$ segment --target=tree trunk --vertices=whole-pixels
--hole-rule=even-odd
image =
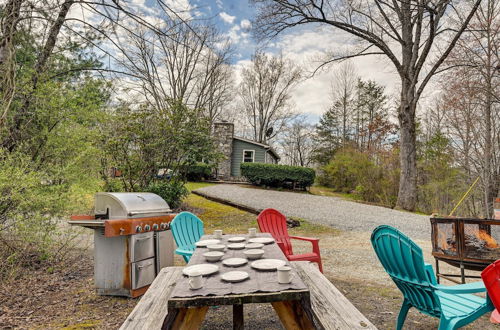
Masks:
[[[417,199],[417,177],[416,154],[416,133],[415,116],[416,104],[413,100],[413,98],[408,96],[413,94],[412,91],[414,88],[403,86],[401,98],[401,103],[398,115],[400,130],[400,163],[401,171],[399,183],[399,190],[398,194],[397,207],[406,210],[415,210]]]
[[[491,79],[490,66],[486,67],[487,73],[486,77],[487,81],[486,92],[486,100],[484,117],[485,123],[485,139],[484,162],[484,171],[483,175],[484,185],[484,215],[487,219],[493,214],[493,189],[494,191],[492,176],[492,169],[491,165],[492,161],[492,123],[491,119],[492,99],[492,95],[493,91]]]

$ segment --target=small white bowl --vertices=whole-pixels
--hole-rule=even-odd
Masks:
[[[264,255],[265,251],[260,249],[251,249],[243,252],[248,259],[253,260],[261,258]]]
[[[260,249],[265,246],[263,245],[265,244],[259,243],[248,243],[250,244],[246,244],[245,247],[247,249]]]
[[[209,251],[221,251],[221,252],[225,251],[225,248],[226,246],[222,244],[215,244],[211,245],[208,245],[207,247]]]
[[[205,252],[203,255],[207,261],[211,262],[215,262],[220,260],[224,255],[224,252],[216,251],[208,251],[210,252]]]

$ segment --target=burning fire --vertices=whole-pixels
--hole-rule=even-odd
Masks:
[[[450,249],[449,248],[449,246],[447,242],[446,236],[442,231],[438,232],[439,236],[439,240],[441,249],[446,250]]]
[[[489,248],[498,248],[499,246],[495,239],[488,234],[485,230],[479,230],[479,231],[475,233],[475,234],[477,238],[486,242],[486,246]]]

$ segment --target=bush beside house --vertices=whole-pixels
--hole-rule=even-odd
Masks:
[[[186,171],[186,177],[188,181],[200,181],[203,179],[205,180],[210,179],[214,165],[207,164],[202,162],[197,163],[189,166]]]
[[[289,185],[295,188],[299,187],[304,188],[310,187],[314,182],[315,176],[315,172],[313,169],[304,167],[283,165],[259,163],[241,163],[241,173],[247,180],[253,184],[274,187],[284,187]]]

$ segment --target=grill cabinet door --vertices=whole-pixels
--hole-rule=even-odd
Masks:
[[[154,232],[146,232],[148,233],[143,233],[130,236],[130,258],[131,262],[135,262],[149,258],[154,257]]]
[[[156,273],[158,274],[162,268],[169,266],[173,266],[174,260],[174,253],[175,247],[173,238],[172,233],[169,229],[165,231],[159,231],[155,233],[156,252],[155,257],[156,255]]]
[[[143,287],[152,283],[155,277],[155,265],[154,258],[150,258],[145,260],[132,263],[132,289],[137,289]]]

